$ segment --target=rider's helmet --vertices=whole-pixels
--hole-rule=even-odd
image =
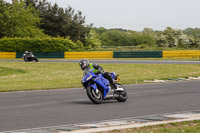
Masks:
[[[27,52],[29,51],[25,51],[25,54],[29,53]]]
[[[80,60],[79,64],[82,70],[83,70],[89,65],[89,61],[87,59],[84,59]]]

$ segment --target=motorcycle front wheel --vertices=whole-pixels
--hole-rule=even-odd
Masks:
[[[39,62],[39,60],[38,59],[34,57],[35,62]]]
[[[125,89],[122,85],[117,83],[117,85],[116,83],[117,87],[119,87],[123,88],[124,91],[122,92],[120,92],[119,96],[115,99],[119,102],[125,102],[127,99],[128,98],[127,93]]]
[[[86,90],[87,95],[92,102],[96,104],[100,104],[102,101],[102,94],[97,88],[96,92],[92,87],[87,87]]]

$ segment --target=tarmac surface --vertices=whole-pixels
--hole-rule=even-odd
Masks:
[[[117,119],[135,117],[168,113],[196,110],[200,109],[200,80],[194,80],[190,81],[174,81],[166,83],[154,83],[130,85],[124,85],[128,93],[128,100],[124,103],[120,103],[116,101],[104,101],[101,105],[96,105],[92,103],[87,96],[85,90],[80,88],[69,89],[53,90],[36,91],[16,92],[12,92],[0,93],[0,132],[5,131],[17,130],[34,128],[55,126],[88,122],[101,121],[113,119]]]

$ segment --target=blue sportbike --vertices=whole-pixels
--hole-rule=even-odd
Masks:
[[[96,104],[100,104],[102,101],[103,100],[115,100],[115,99],[120,102],[125,102],[127,99],[127,93],[124,87],[118,83],[119,79],[115,72],[110,73],[111,76],[117,87],[116,89],[110,84],[109,80],[103,77],[102,73],[98,74],[96,74],[92,71],[95,69],[90,69],[86,72],[84,72],[84,74],[82,78],[81,82],[85,88],[86,90],[87,95],[92,102]]]

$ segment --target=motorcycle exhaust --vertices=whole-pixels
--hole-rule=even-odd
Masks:
[[[115,95],[114,90],[110,90],[107,95],[106,94],[105,100],[115,100],[119,95],[120,94],[116,94]]]

